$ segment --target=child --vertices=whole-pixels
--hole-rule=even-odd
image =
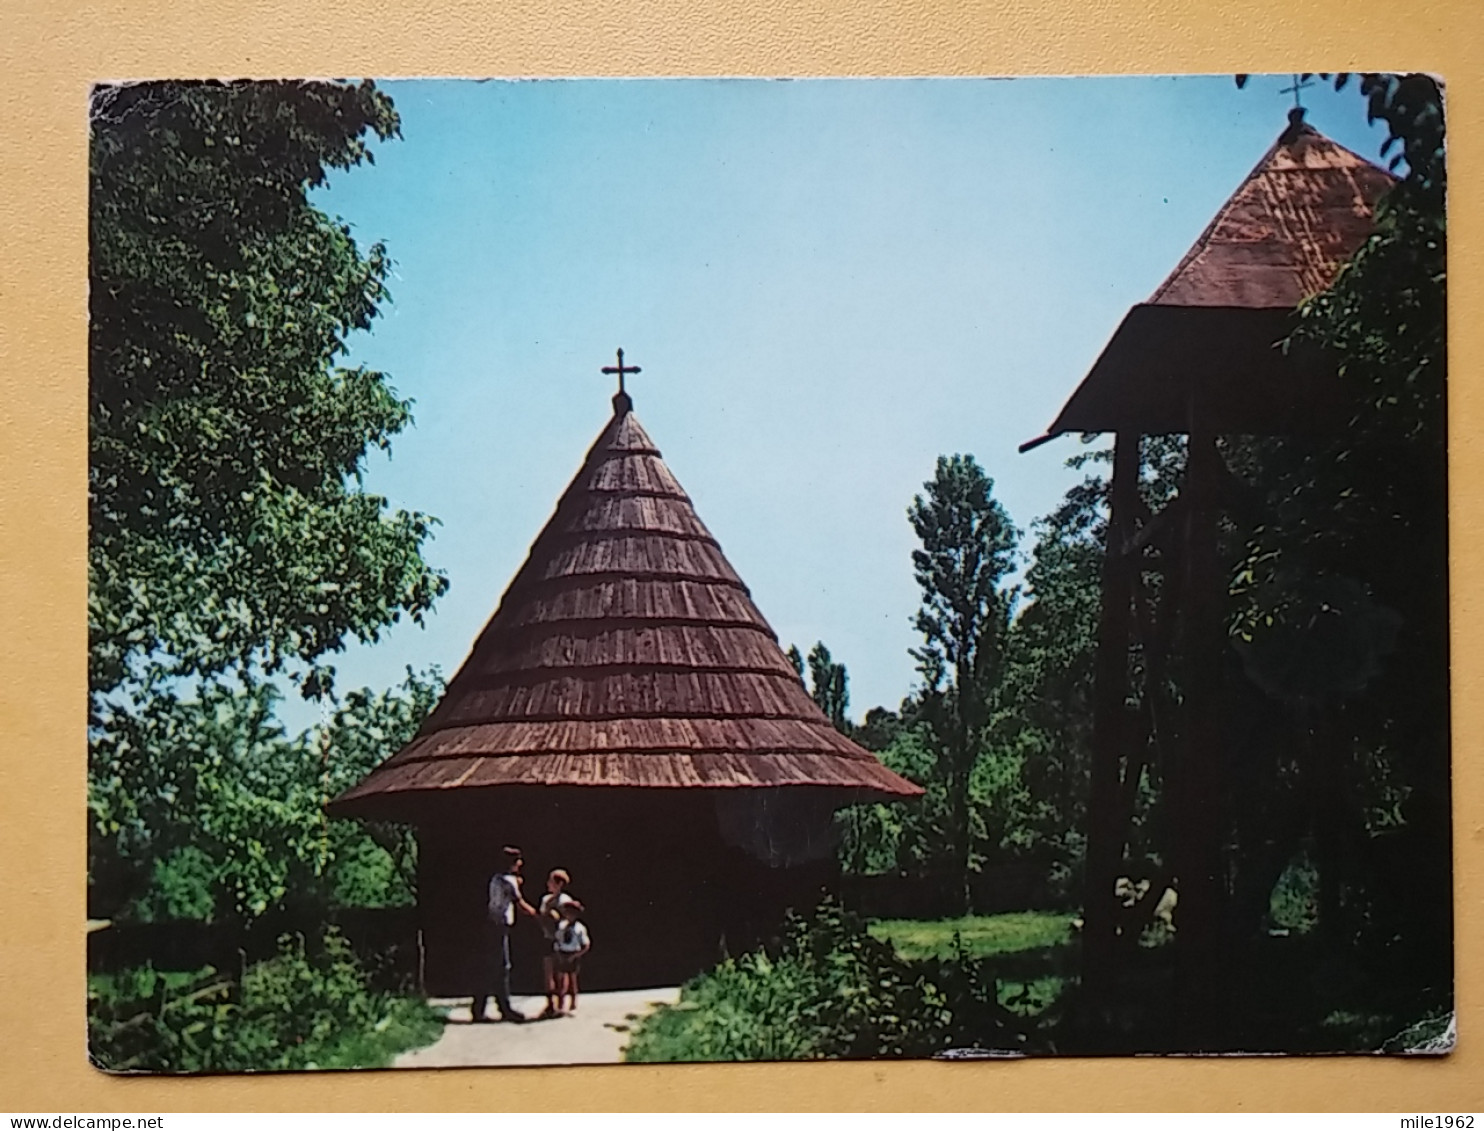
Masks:
[[[542,898],[539,907],[539,921],[545,938],[547,951],[543,958],[543,971],[547,1001],[544,1016],[556,1016],[560,1013],[555,967],[555,938],[561,919],[561,909],[575,900],[564,890],[570,882],[570,875],[564,869],[555,869],[548,875],[547,892]]]
[[[576,1013],[579,985],[578,984],[581,960],[590,948],[590,940],[586,927],[577,919],[583,908],[577,901],[573,900],[561,906],[561,921],[558,925],[554,941],[554,964],[556,976],[556,993],[559,1010],[564,993],[568,1002],[567,1013]]]

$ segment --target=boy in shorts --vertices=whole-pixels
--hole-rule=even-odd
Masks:
[[[578,984],[581,960],[590,948],[590,940],[586,927],[578,918],[583,908],[574,899],[560,907],[561,921],[558,925],[554,941],[554,964],[556,979],[556,995],[559,1009],[564,995],[568,1001],[567,1013],[576,1013],[579,988]]]

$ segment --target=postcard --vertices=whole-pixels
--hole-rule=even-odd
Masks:
[[[1053,79],[155,81],[94,86],[90,108],[88,1010],[91,1061],[110,1073],[196,1073],[639,1062],[1229,1054],[1448,1053],[1455,1043],[1451,853],[1443,86],[1426,74],[1317,74]]]

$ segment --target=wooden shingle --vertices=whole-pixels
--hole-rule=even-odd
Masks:
[[[414,740],[330,805],[337,814],[394,813],[397,806],[454,790],[529,785],[707,789],[824,787],[858,799],[914,796],[923,792],[835,730],[805,689],[745,587],[633,413],[629,397],[618,395],[614,412],[447,691]]]

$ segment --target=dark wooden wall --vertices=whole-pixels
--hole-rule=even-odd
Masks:
[[[423,934],[426,987],[435,996],[470,995],[490,983],[496,969],[484,924],[488,878],[503,867],[502,846],[513,843],[525,852],[525,894],[535,906],[551,869],[561,867],[572,875],[570,891],[581,903],[594,946],[584,965],[583,984],[592,989],[674,985],[775,935],[789,906],[805,912],[816,906],[833,879],[833,862],[773,869],[722,843],[711,797],[688,790],[507,788],[454,798],[419,821],[419,920]],[[535,922],[525,918],[512,936],[515,992],[537,992],[544,941]]]

